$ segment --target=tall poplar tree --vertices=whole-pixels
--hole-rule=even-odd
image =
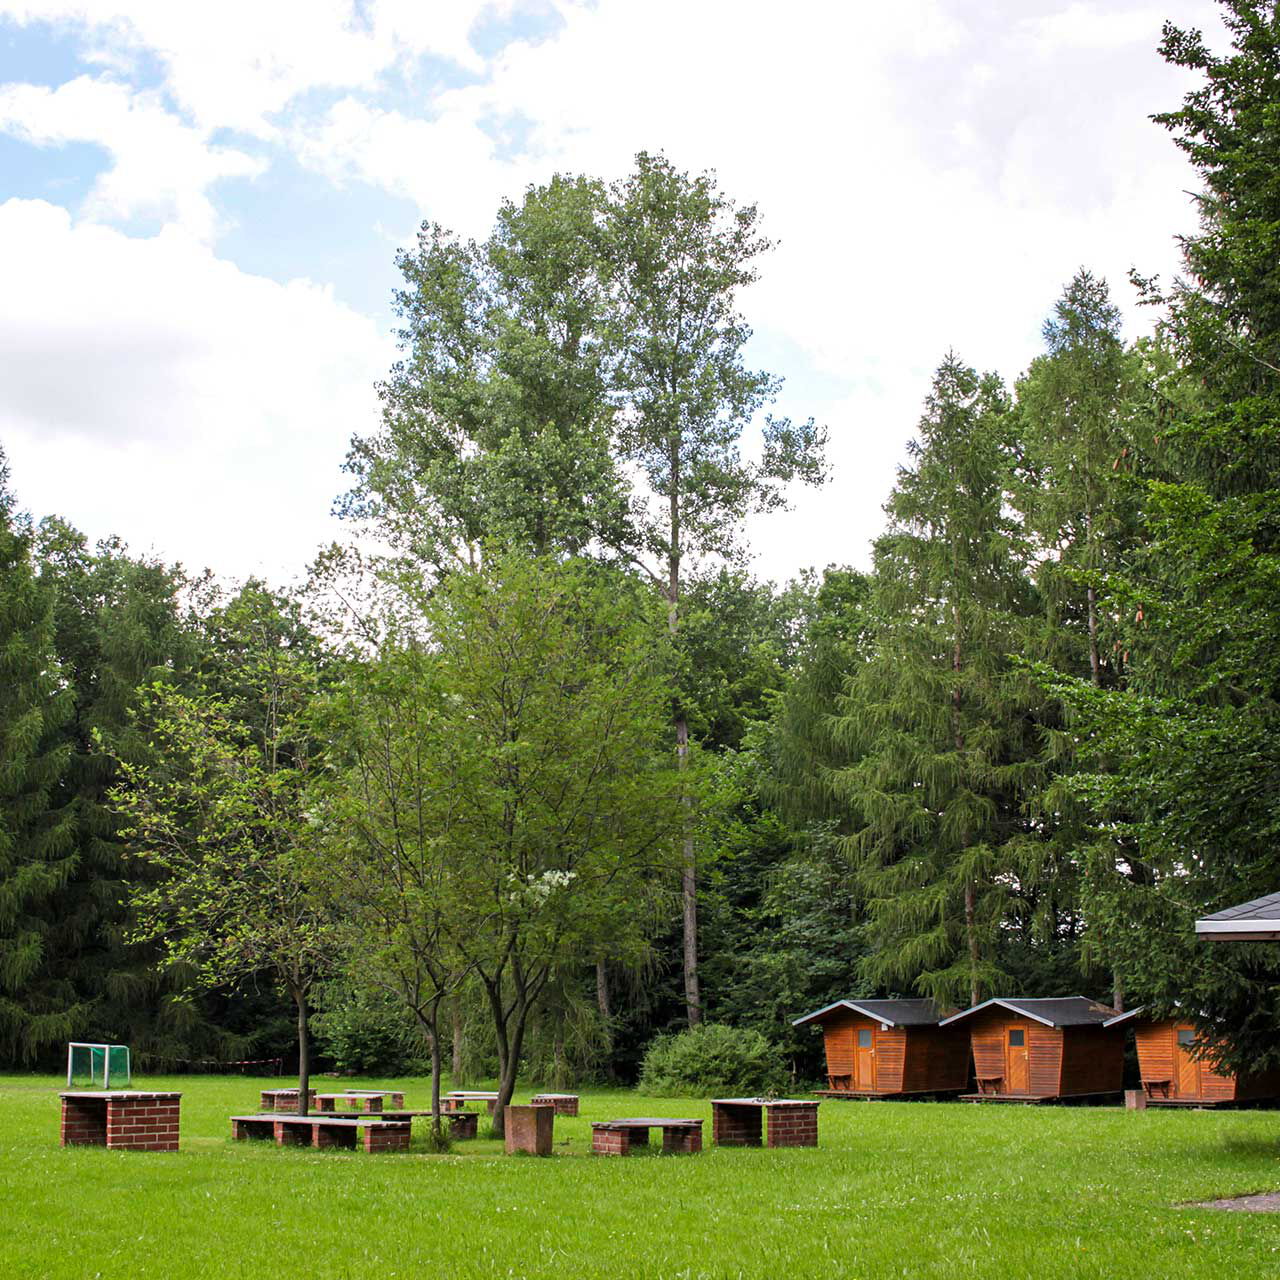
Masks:
[[[850,833],[843,842],[867,902],[872,949],[863,967],[867,980],[884,989],[914,988],[943,1003],[962,998],[975,1003],[999,987],[1002,977],[997,955],[1002,924],[1013,905],[1026,830],[1021,801],[1036,772],[1034,724],[1028,712],[1029,682],[1011,664],[1033,604],[1017,531],[1006,506],[1011,459],[1006,432],[1009,400],[995,376],[981,377],[951,354],[939,367],[906,465],[886,506],[891,525],[876,545],[873,596],[875,643],[869,659],[857,669],[840,704],[833,731],[851,761],[832,774],[833,787],[850,810]]]
[[[31,526],[16,510],[4,454],[0,450],[0,1051],[6,1058],[28,1060],[52,1044],[69,1038],[83,1012],[73,984],[54,970],[50,940],[59,922],[59,895],[76,868],[75,809],[62,783],[71,751],[63,731],[72,711],[71,698],[55,655],[54,594],[33,573]]]

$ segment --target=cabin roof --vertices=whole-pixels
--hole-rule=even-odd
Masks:
[[[845,999],[833,1003],[793,1020],[792,1026],[798,1026],[820,1018],[836,1010],[843,1009],[857,1013],[890,1026],[935,1025],[939,1023],[943,1013],[933,1001],[925,999]]]
[[[1209,940],[1234,941],[1267,940],[1280,940],[1280,891],[1231,907],[1196,920],[1196,934]]]
[[[1028,999],[994,998],[945,1019],[941,1025],[950,1025],[994,1006],[1003,1008],[1018,1015],[1027,1017],[1053,1028],[1061,1028],[1071,1026],[1104,1025],[1116,1016],[1116,1010],[1081,996],[1057,998],[1036,998]]]
[[[1102,1024],[1106,1027],[1111,1027],[1125,1024],[1146,1013],[1146,1006],[1140,1006],[1136,1008],[1117,1015],[1109,1019]],[[1149,1017],[1152,1015],[1145,1015]]]

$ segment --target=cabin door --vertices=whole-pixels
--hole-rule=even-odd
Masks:
[[[1010,1093],[1029,1093],[1029,1067],[1026,1029],[1022,1027],[1009,1027],[1006,1032],[1006,1071],[1005,1092]]]
[[[1192,1056],[1191,1050],[1195,1040],[1195,1027],[1178,1027],[1176,1031],[1176,1041],[1174,1053],[1174,1091],[1177,1096],[1190,1097],[1199,1097],[1201,1092],[1200,1062]]]
[[[859,1090],[875,1090],[874,1074],[874,1061],[873,1030],[868,1027],[860,1027],[855,1030],[854,1068],[854,1089]]]

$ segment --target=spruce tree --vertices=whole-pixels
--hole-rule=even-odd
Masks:
[[[1002,923],[1010,910],[1025,831],[1021,796],[1037,771],[1027,681],[1011,664],[1033,604],[1016,529],[1005,507],[1011,456],[1006,438],[1008,397],[995,376],[980,376],[950,354],[938,369],[907,464],[886,507],[891,526],[876,545],[873,602],[876,632],[872,656],[853,674],[833,728],[851,761],[833,774],[833,786],[850,811],[851,832],[843,842],[867,902],[872,949],[864,964],[865,977],[878,988],[917,990],[943,1002],[961,999],[976,1002],[1002,984],[997,954]]]
[[[70,697],[55,657],[53,597],[33,573],[31,525],[17,512],[8,484],[8,468],[0,451],[0,1055],[26,1061],[56,1042],[68,1039],[81,1013],[72,983],[54,973],[50,937],[60,918],[59,894],[75,868],[74,811],[63,782],[70,752],[62,731],[71,712]]]

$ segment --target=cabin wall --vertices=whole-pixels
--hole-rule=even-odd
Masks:
[[[822,1021],[827,1072],[829,1076],[852,1076],[854,1072],[854,1049],[855,1045],[854,1018],[850,1012],[844,1011],[831,1014]]]
[[[997,1007],[970,1020],[970,1037],[976,1075],[980,1077],[1004,1077],[1006,1073],[1006,1050],[1009,1029],[1020,1028],[1025,1031],[1028,1051],[1028,1094],[1036,1096],[1055,1096],[1060,1092],[1063,1045],[1062,1032]],[[1001,1091],[1008,1092],[1007,1082]]]
[[[1105,1028],[1099,1025],[1067,1027],[1062,1030],[1063,1051],[1060,1092],[1064,1096],[1120,1092],[1123,1086],[1124,1033],[1121,1028]]]
[[[1175,1079],[1178,1027],[1189,1025],[1183,1020],[1174,1019],[1139,1023],[1134,1028],[1141,1077],[1144,1083]],[[1220,1073],[1206,1061],[1200,1060],[1200,1092],[1197,1096],[1209,1101],[1222,1102],[1259,1100],[1280,1097],[1280,1070],[1235,1075]],[[1187,1097],[1186,1092],[1175,1096]]]
[[[906,1030],[906,1063],[903,1088],[905,1092],[963,1091],[968,1085],[970,1053],[969,1036],[963,1027],[945,1029],[928,1025],[911,1027]]]
[[[867,1019],[858,1019],[858,1026],[873,1028],[874,1077],[876,1090],[887,1093],[902,1093],[904,1086],[904,1073],[907,1043],[907,1032],[901,1028],[880,1029],[880,1024]]]

